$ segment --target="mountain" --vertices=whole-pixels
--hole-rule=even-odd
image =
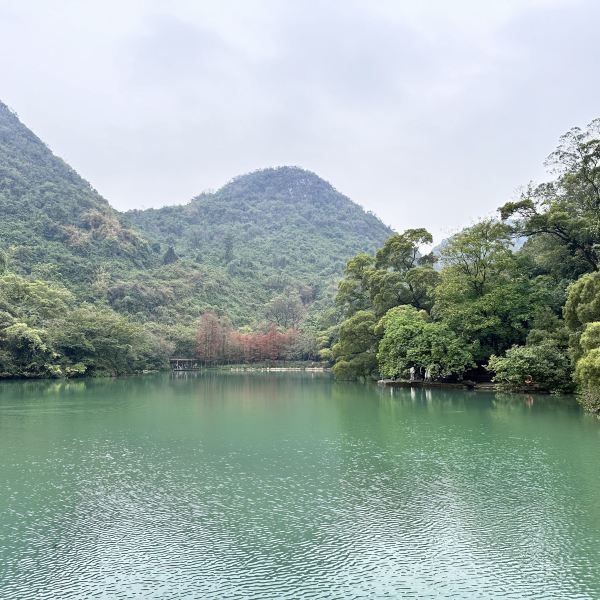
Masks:
[[[347,258],[362,250],[371,251],[392,232],[377,217],[366,212],[313,173],[296,167],[281,167],[262,170],[238,177],[214,193],[200,195],[186,205],[129,212],[131,223],[150,238],[175,247],[176,253],[198,262],[226,265],[230,275],[250,276],[257,267],[273,276],[288,272],[296,276],[319,274],[326,276],[340,273]]]
[[[90,282],[100,264],[106,263],[115,269],[119,266],[129,268],[147,265],[151,257],[150,247],[143,237],[124,224],[122,216],[84,180],[74,170],[53,154],[43,142],[20,122],[17,116],[4,104],[0,104],[0,244],[10,256],[11,264],[21,272],[39,274],[55,272],[58,267],[64,277],[72,282]]]
[[[211,310],[230,318],[235,325],[256,324],[264,320],[269,302],[285,297],[301,300],[304,316],[319,309],[332,295],[335,281],[342,273],[346,261],[360,251],[374,252],[392,232],[378,218],[364,210],[313,173],[294,167],[269,168],[236,178],[216,192],[198,196],[186,205],[119,213],[84,180],[17,119],[16,115],[0,102],[0,251],[7,255],[10,269],[25,276],[58,282],[73,291],[80,300],[106,304],[134,320],[165,325],[193,324],[201,313]]]
[[[174,250],[169,254],[170,260],[179,259],[168,267],[182,272],[181,285],[190,289],[182,295],[194,298],[194,305],[201,310],[214,308],[227,314],[237,325],[263,319],[265,307],[272,299],[282,295],[300,297],[305,305],[312,305],[313,301],[333,295],[333,283],[342,274],[346,261],[360,251],[373,252],[392,232],[375,216],[366,212],[315,174],[296,167],[281,167],[261,170],[236,178],[214,193],[200,195],[187,204],[127,213],[129,223],[154,243]],[[171,292],[180,297],[176,303],[181,304],[182,288]],[[168,319],[177,320],[173,314]]]

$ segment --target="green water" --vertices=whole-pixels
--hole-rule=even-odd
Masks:
[[[456,391],[393,390],[334,382],[326,374],[252,374],[168,376],[58,383],[3,383],[0,387],[0,598],[287,598],[600,598],[600,422],[581,413],[571,400],[548,397],[507,397]]]

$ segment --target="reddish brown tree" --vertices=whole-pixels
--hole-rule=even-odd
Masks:
[[[296,330],[290,329],[284,332],[278,331],[276,324],[271,324],[265,333],[236,331],[219,319],[215,313],[209,312],[201,315],[196,338],[196,353],[199,360],[208,365],[220,364],[225,362],[248,363],[283,360],[287,360],[293,357],[297,334]]]
[[[226,349],[226,344],[228,333],[223,325],[215,313],[209,312],[203,314],[200,319],[196,337],[196,347],[197,357],[206,364],[217,364],[225,359]]]

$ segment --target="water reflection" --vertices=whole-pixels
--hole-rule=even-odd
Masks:
[[[0,480],[7,483],[0,504],[0,596],[13,597],[286,597],[503,597],[507,598],[548,597],[590,598],[600,596],[600,578],[596,568],[600,555],[600,478],[596,460],[600,437],[597,423],[585,418],[571,399],[546,396],[495,395],[485,392],[392,388],[332,381],[327,373],[203,373],[188,377],[159,376],[66,382],[0,383]]]

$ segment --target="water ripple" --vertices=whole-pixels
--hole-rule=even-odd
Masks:
[[[4,397],[0,403],[0,474],[5,485],[0,504],[0,598],[12,598],[600,598],[600,512],[597,501],[600,483],[596,462],[599,435],[580,415],[549,409],[533,415],[500,406],[484,395],[475,401],[460,392],[384,397],[375,389],[316,380],[223,377],[220,382],[200,379],[182,384],[157,379],[154,386],[135,380],[58,396],[55,403],[43,396],[19,397],[20,407]]]

